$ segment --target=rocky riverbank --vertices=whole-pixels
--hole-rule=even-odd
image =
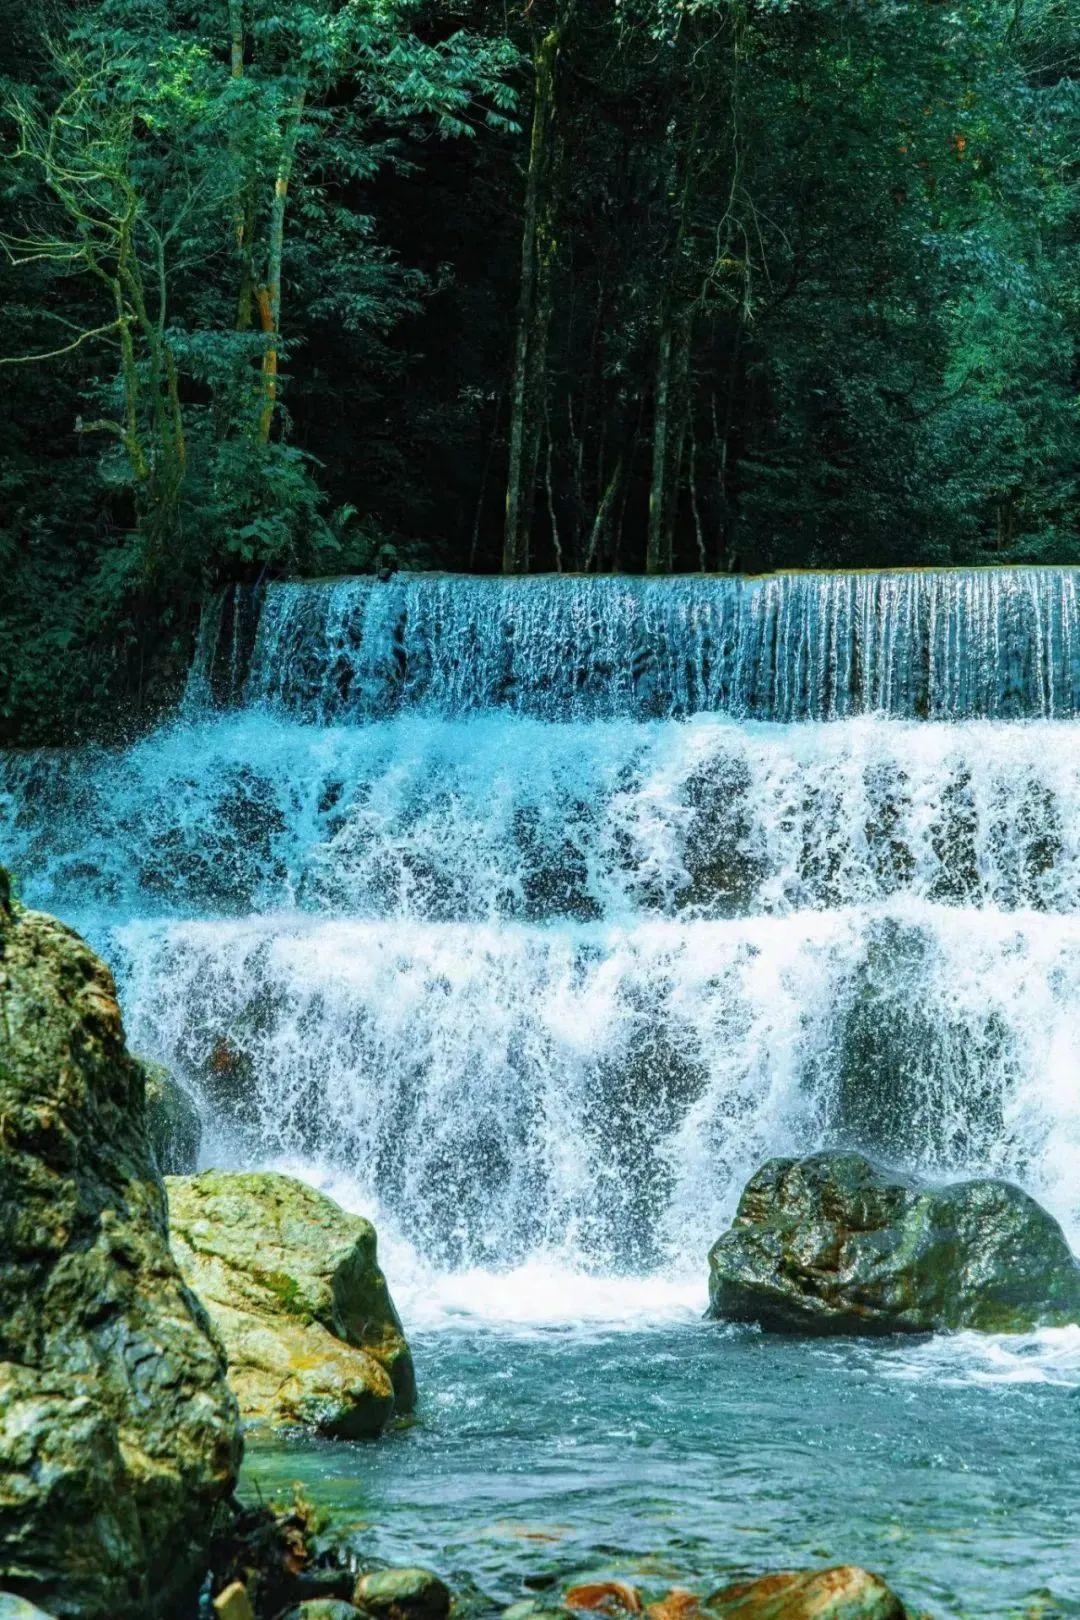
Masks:
[[[11,904],[5,883],[0,891],[0,1585],[65,1620],[153,1620],[189,1603],[202,1580],[217,1515],[234,1487],[241,1458],[240,1415],[226,1379],[225,1354],[201,1304],[184,1282],[169,1249],[165,1195],[148,1132],[144,1070],[127,1052],[111,974],[83,942],[60,922]]]
[[[310,1505],[299,1498],[290,1510],[275,1515],[263,1507],[240,1516],[227,1556],[218,1558],[209,1610],[217,1620],[429,1620],[480,1620],[501,1615],[503,1620],[581,1620],[582,1616],[599,1614],[617,1620],[639,1615],[642,1620],[915,1620],[901,1598],[879,1576],[853,1566],[781,1571],[737,1579],[704,1591],[685,1586],[647,1588],[611,1577],[554,1586],[501,1610],[475,1589],[456,1591],[434,1571],[417,1567],[366,1567],[326,1528]]]

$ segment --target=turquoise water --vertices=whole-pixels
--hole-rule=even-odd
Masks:
[[[420,1422],[371,1446],[309,1442],[249,1448],[246,1489],[270,1489],[299,1479],[353,1523],[357,1548],[388,1560],[425,1561],[446,1575],[467,1574],[491,1597],[509,1602],[533,1584],[601,1571],[620,1574],[659,1592],[678,1582],[707,1590],[739,1572],[853,1560],[885,1574],[911,1604],[945,1617],[1080,1615],[1080,1510],[1074,1481],[1080,1446],[1080,1329],[1012,1343],[969,1336],[918,1346],[784,1341],[689,1320],[653,1329],[428,1330],[413,1337],[423,1397]]]

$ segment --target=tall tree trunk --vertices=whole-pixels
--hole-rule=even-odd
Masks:
[[[555,134],[555,79],[561,32],[557,25],[539,38],[534,49],[535,93],[523,220],[521,280],[512,390],[503,564],[504,573],[527,573],[542,419],[548,333],[551,316],[551,284],[555,249],[552,175]]]
[[[661,296],[654,397],[653,436],[645,563],[649,575],[672,571],[672,540],[677,502],[677,487],[687,420],[689,351],[692,322],[691,267],[688,262],[688,226],[691,210],[698,131],[696,121],[687,128],[680,108],[673,113],[668,130],[669,154],[668,192],[673,218],[666,279]],[[680,56],[685,47],[686,30],[680,26],[675,47]]]
[[[646,557],[646,573],[655,575],[666,571],[664,554],[665,514],[668,495],[670,408],[672,385],[672,352],[674,344],[673,323],[667,313],[659,335],[654,405],[652,469],[649,498]]]
[[[245,36],[243,10],[243,0],[229,0],[228,8],[230,32],[230,61],[231,73],[234,78],[243,78],[244,66]]]
[[[282,305],[282,272],[286,207],[306,97],[306,88],[301,88],[291,106],[275,180],[270,217],[266,284],[254,291],[267,344],[262,361],[263,401],[259,437],[264,444],[269,441],[277,399]]]
[[[653,574],[670,572],[673,564],[673,540],[678,501],[678,493],[689,412],[689,365],[691,321],[688,311],[675,312],[670,306],[665,312],[659,338],[654,402],[653,451],[649,499],[646,558],[646,573]]]
[[[238,271],[235,329],[240,335],[252,329],[256,299],[256,278],[253,254],[256,222],[256,187],[254,174],[237,138],[230,137],[230,152],[236,175],[233,203],[232,231]],[[253,431],[253,381],[249,354],[243,349],[238,354],[233,381],[218,403],[217,421],[222,435],[239,424],[244,435]],[[245,22],[245,0],[228,0],[230,70],[233,80],[245,79],[247,42]]]

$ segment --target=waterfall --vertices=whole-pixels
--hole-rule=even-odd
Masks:
[[[215,1162],[287,1161],[348,1182],[386,1230],[440,1268],[505,1268],[543,1255],[597,1273],[697,1275],[748,1174],[767,1155],[849,1143],[931,1174],[994,1173],[1021,1180],[1080,1238],[1080,648],[1074,571],[1032,569],[715,579],[478,579],[431,576],[283,584],[208,609],[182,718],[125,749],[10,755],[0,760],[0,839],[27,897],[79,925],[113,962],[132,1044],[172,1065],[201,1098]]]
[[[368,577],[272,586],[258,600],[257,628],[239,592],[222,635],[219,604],[211,611],[191,686],[196,700],[216,688],[241,705],[257,705],[322,724],[383,717],[414,708],[455,717],[496,707],[562,721],[621,716],[674,718],[704,712],[779,721],[844,718],[870,712],[939,719],[1073,716],[1080,708],[1080,605],[1074,568],[1017,568],[777,575],[759,578],[700,576],[669,578],[540,576],[513,580],[404,574],[386,583]]]

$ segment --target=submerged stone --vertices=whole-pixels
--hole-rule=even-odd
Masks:
[[[1037,1326],[1080,1322],[1080,1269],[1057,1222],[1031,1197],[1008,1182],[981,1180],[938,1186],[880,1168],[857,1153],[820,1153],[801,1160],[776,1158],[757,1171],[743,1191],[733,1226],[710,1252],[710,1316],[758,1323],[774,1331],[834,1334],[926,1333],[940,1330],[1025,1331]]]
[[[145,1079],[147,1116],[151,1140],[161,1175],[187,1175],[196,1170],[202,1137],[202,1126],[196,1102],[164,1066],[143,1060],[142,1067]]]
[[[184,1283],[169,1251],[166,1203],[148,1132],[142,1071],[126,1046],[111,974],[81,939],[54,919],[5,904],[0,896],[0,1382],[0,1583],[65,1620],[159,1620],[192,1596],[202,1576],[216,1508],[232,1492],[240,1459],[239,1415],[226,1382],[223,1352],[202,1308]]]
[[[317,1598],[304,1601],[285,1611],[277,1620],[356,1620],[358,1610],[350,1602],[340,1599]]]
[[[575,1611],[553,1600],[539,1597],[521,1599],[503,1610],[503,1620],[570,1620]]]
[[[780,1572],[731,1585],[707,1599],[705,1607],[709,1614],[723,1620],[908,1620],[904,1604],[880,1577],[852,1565],[813,1571]]]
[[[167,1180],[174,1250],[184,1275],[206,1304],[227,1348],[230,1379],[246,1419],[273,1425],[303,1424],[337,1437],[358,1438],[378,1434],[395,1413],[411,1411],[416,1396],[412,1358],[377,1259],[375,1228],[305,1184],[275,1172],[208,1172],[192,1177],[173,1177]]]
[[[639,1613],[642,1607],[640,1596],[634,1587],[622,1581],[587,1582],[574,1586],[566,1592],[564,1601],[567,1607],[576,1610],[593,1611],[597,1610],[610,1613]]]

